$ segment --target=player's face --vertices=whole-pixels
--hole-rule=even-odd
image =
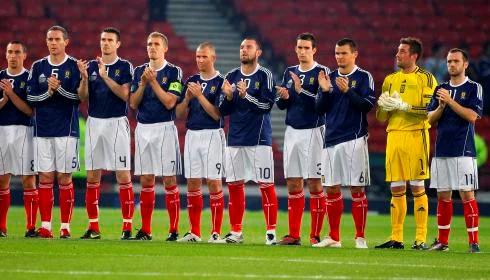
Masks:
[[[457,76],[461,75],[465,71],[468,66],[468,62],[463,60],[463,56],[461,52],[457,52],[453,53],[449,53],[447,57],[447,62],[448,72],[450,76]]]
[[[166,45],[162,38],[158,37],[149,37],[147,43],[147,48],[148,56],[150,60],[155,60],[164,59],[166,51],[168,50]]]
[[[9,44],[7,45],[6,54],[6,58],[8,65],[9,68],[13,69],[17,69],[23,67],[23,63],[26,58],[26,53],[24,53],[23,49],[21,44]]]
[[[258,47],[257,43],[253,40],[245,40],[241,43],[240,48],[240,60],[242,64],[251,64],[255,62],[256,62],[261,53],[261,51]]]
[[[297,40],[296,51],[297,56],[300,63],[310,63],[313,61],[313,57],[316,52],[316,48],[312,48],[312,42],[308,40]]]
[[[47,37],[46,40],[49,52],[52,55],[56,55],[63,54],[65,53],[65,49],[68,44],[69,40],[63,38],[63,32],[58,30],[52,30],[47,33]]]
[[[116,52],[119,47],[121,43],[117,38],[117,35],[113,33],[104,32],[101,34],[100,45],[102,54],[106,55],[110,55]]]
[[[417,55],[415,54],[410,54],[410,46],[407,44],[400,44],[397,51],[396,58],[397,66],[403,69],[409,68],[410,66],[416,62],[416,59]]]
[[[335,48],[335,57],[339,68],[348,68],[354,66],[358,53],[357,51],[352,51],[351,47],[349,45],[345,45],[341,46],[336,45]]]
[[[214,52],[209,48],[205,47],[206,48],[201,48],[197,49],[196,54],[196,61],[197,67],[200,72],[209,72],[213,68],[215,60],[216,60]]]

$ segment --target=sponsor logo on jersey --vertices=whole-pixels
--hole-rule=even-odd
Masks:
[[[93,71],[90,77],[90,81],[95,81],[97,78],[97,73],[94,71]]]
[[[41,83],[45,83],[47,80],[45,75],[43,74],[41,74],[38,78],[38,82]]]

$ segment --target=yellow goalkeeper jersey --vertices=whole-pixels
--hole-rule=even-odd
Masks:
[[[387,132],[394,130],[400,130],[407,131],[425,129],[429,129],[428,117],[426,107],[430,103],[434,90],[437,85],[437,81],[433,75],[425,70],[418,67],[412,73],[403,73],[402,71],[398,71],[387,76],[384,80],[382,87],[382,92],[389,92],[390,97],[394,92],[398,92],[402,100],[413,107],[407,112],[397,110],[389,113],[388,120]]]

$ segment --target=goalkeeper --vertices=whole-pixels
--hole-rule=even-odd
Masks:
[[[422,44],[418,38],[401,38],[396,57],[397,66],[401,69],[386,77],[382,86],[382,93],[378,101],[378,107],[376,113],[376,118],[383,122],[387,121],[387,142],[385,166],[386,170],[386,181],[390,183],[392,196],[391,201],[391,221],[392,231],[390,239],[375,248],[404,249],[403,238],[403,226],[407,210],[406,191],[407,181],[414,198],[414,214],[416,227],[415,240],[411,249],[422,250],[429,248],[426,244],[428,209],[428,200],[425,190],[424,180],[429,178],[429,148],[430,144],[428,131],[429,127],[426,107],[430,101],[437,83],[433,75],[417,66],[417,62],[422,56]]]

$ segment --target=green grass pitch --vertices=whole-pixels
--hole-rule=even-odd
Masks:
[[[22,207],[12,207],[9,212],[9,237],[0,240],[0,279],[213,279],[490,279],[490,232],[486,226],[490,223],[490,218],[480,218],[480,240],[482,254],[467,254],[467,241],[463,217],[459,216],[453,218],[449,252],[422,252],[409,249],[414,234],[413,217],[409,215],[405,222],[405,238],[407,250],[364,250],[354,249],[353,235],[354,231],[351,215],[347,213],[343,215],[341,232],[343,249],[313,248],[309,246],[307,235],[309,231],[309,215],[306,211],[303,222],[303,246],[295,247],[264,246],[265,232],[262,212],[246,212],[244,226],[245,243],[240,245],[210,244],[182,244],[165,242],[168,219],[166,213],[160,209],[155,211],[153,219],[153,241],[120,241],[120,212],[116,209],[101,209],[100,220],[103,240],[81,240],[77,238],[84,232],[87,222],[84,208],[77,208],[74,213],[72,225],[72,240],[60,240],[57,236],[52,240],[24,239],[24,216]],[[384,241],[390,232],[389,216],[369,215],[366,235],[370,248]],[[204,242],[209,238],[210,211],[204,211],[202,221]],[[287,213],[281,212],[279,216],[278,236],[285,235],[287,228]],[[429,219],[429,243],[436,235],[435,216]],[[183,234],[187,229],[187,213],[182,210],[180,229]],[[59,227],[59,209],[53,211],[55,230]],[[139,224],[139,214],[136,210],[134,220],[137,228]],[[228,218],[224,216],[224,234],[229,229],[227,224]],[[323,230],[329,229],[327,223]]]

